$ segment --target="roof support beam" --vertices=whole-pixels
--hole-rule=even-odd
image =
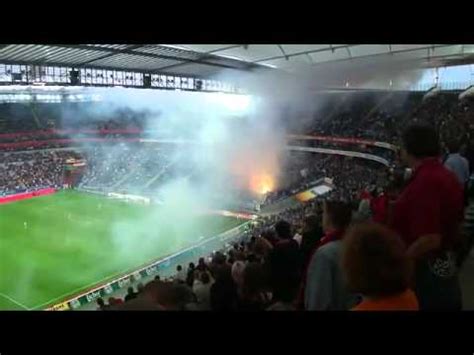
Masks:
[[[212,51],[202,52],[205,53],[209,53],[207,54],[215,53],[231,49],[242,47],[242,45],[231,45],[233,46],[228,46],[217,49],[211,50]],[[245,48],[246,46],[244,45],[243,47]]]
[[[421,47],[409,49],[404,49],[396,51],[392,50],[392,54],[395,55],[399,53],[404,53],[416,51],[422,51],[431,48],[431,46],[427,46],[429,47]],[[385,52],[383,53],[371,54],[358,56],[351,58],[354,59],[362,59],[372,57],[377,57],[389,54]],[[331,60],[330,63],[336,63],[346,61],[351,59],[345,59]],[[437,45],[435,46],[436,48],[454,46],[453,44],[448,44],[450,45]],[[446,57],[455,56],[458,54],[454,54],[450,55],[445,55],[437,57],[435,58],[442,58]],[[417,58],[406,60],[407,62],[412,61],[420,60],[423,58],[419,57],[421,58]],[[329,62],[322,62],[320,63],[316,63],[317,66],[326,64]],[[436,57],[431,57],[434,58]]]
[[[356,46],[354,45],[349,45],[333,46],[331,45],[330,47],[319,49],[311,50],[300,52],[290,54],[286,54],[287,57],[290,58],[294,56],[304,55],[310,53],[314,53],[323,52],[331,50],[333,51],[336,49],[341,48],[345,48],[349,46]],[[265,61],[279,59],[284,58],[284,56],[273,56],[275,57],[271,57],[257,60],[252,63],[257,63]]]
[[[99,48],[82,45],[57,45],[55,44],[51,47],[78,48],[93,51],[107,52],[110,54],[127,54],[145,57],[165,59],[178,61],[183,62],[191,63],[200,64],[224,68],[242,70],[240,68],[225,64],[209,62],[208,61],[184,58],[171,55],[156,54],[152,53],[142,52],[137,52],[133,50],[128,48],[119,50],[117,49],[103,47]]]
[[[230,46],[217,49],[207,52],[203,52],[203,56],[199,59],[204,59],[209,58],[208,54],[212,54],[230,49],[232,49],[242,47],[246,50],[248,50],[249,45],[232,45],[234,46]],[[188,64],[188,62],[182,62],[184,63],[175,64],[158,68],[157,69],[157,70],[161,70],[179,67]],[[252,63],[247,63],[245,70],[246,69],[250,70],[255,67]],[[233,68],[237,70],[243,70],[240,68]],[[244,64],[243,60],[240,64]],[[216,56],[219,57],[218,53]]]
[[[47,67],[45,66],[59,67],[73,69],[83,69],[106,70],[128,72],[140,73],[145,74],[153,74],[148,70],[147,70],[119,68],[111,66],[103,66],[97,67],[85,66],[73,64],[68,65],[64,63],[53,62],[43,63],[39,61],[35,61],[3,60],[0,59],[0,64],[13,65],[21,65],[30,66]],[[165,72],[158,72],[156,73],[171,76],[188,77],[192,77],[198,79],[204,79],[208,78],[204,75],[196,74],[188,74]]]
[[[351,45],[325,45],[314,50],[305,50],[297,53],[289,54],[282,45],[277,45],[279,49],[276,57],[262,59],[252,62],[248,62],[223,58],[218,53],[227,49],[242,47],[244,45],[229,45],[207,52],[173,50],[163,46],[153,45],[149,48],[157,48],[158,54],[142,52],[137,48],[149,45],[140,44],[128,46],[124,48],[111,48],[97,46],[57,44],[31,45],[18,45],[0,44],[0,51],[7,58],[16,58],[8,60],[2,60],[0,55],[0,62],[4,63],[28,65],[48,65],[78,68],[90,68],[150,73],[157,73],[173,75],[181,75],[178,67],[190,65],[190,69],[182,72],[199,72],[200,65],[205,65],[204,70],[213,67],[227,68],[235,70],[251,70],[257,68],[265,68],[259,62],[271,61],[275,59],[289,58],[300,55],[308,57],[306,61],[311,61],[312,65],[319,66],[351,60],[363,60],[367,58],[376,58],[381,55],[385,56],[408,52],[412,54],[408,56],[401,55],[400,60],[407,64],[413,63],[414,67],[430,67],[447,65],[468,64],[473,63],[474,57],[464,45],[446,44],[427,44],[416,47],[410,46],[397,50],[398,46],[388,44],[382,45],[386,48],[383,53],[366,54],[352,53]],[[326,52],[345,49],[349,55],[341,59],[332,60],[331,56],[323,62],[319,62],[311,53]],[[174,60],[176,64],[165,66],[160,63],[154,63],[153,58],[164,58]],[[122,61],[115,63],[113,56],[120,54],[129,54],[131,58],[126,58]],[[145,61],[145,68],[134,68],[134,59]],[[78,56],[72,49],[82,49]],[[100,62],[104,58],[113,58],[110,62],[106,61]],[[191,55],[196,55],[191,59],[183,58]],[[69,60],[81,62],[68,64]],[[199,64],[195,68],[189,64]],[[439,51],[438,46],[446,49]],[[167,70],[175,67],[179,70]],[[163,52],[159,50],[163,47]]]
[[[289,58],[287,54],[284,50],[282,46],[279,44],[277,45],[280,50],[284,56],[287,61],[289,60]]]
[[[108,53],[104,55],[103,56],[86,61],[81,63],[81,65],[89,64],[94,62],[100,60],[114,56],[119,53]],[[131,46],[128,46],[126,49],[132,50],[143,47],[145,45],[135,45]],[[121,51],[120,49],[119,51]]]
[[[346,49],[348,53],[350,59],[351,58],[352,60],[352,56],[349,46],[347,46]]]
[[[239,61],[239,65],[244,66],[242,67],[231,67],[229,66],[228,68],[236,70],[250,70],[257,66],[251,62],[249,62]],[[157,71],[158,72],[167,69],[179,67],[191,63],[190,61],[183,61],[185,62],[170,65],[162,67],[156,68],[157,69],[151,72]],[[199,58],[202,59],[211,58],[208,53],[211,53],[209,52],[203,54],[203,56]],[[221,59],[227,59],[229,58],[221,57],[218,55],[216,55],[215,58]],[[217,63],[216,66],[218,66]]]

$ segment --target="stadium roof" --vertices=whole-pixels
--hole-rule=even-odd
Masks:
[[[67,66],[81,68],[81,67],[104,68],[154,73],[189,75],[200,77],[210,77],[224,70],[251,71],[249,70],[275,68],[290,71],[297,67],[306,66],[322,68],[329,63],[346,63],[356,60],[395,58],[409,64],[414,68],[435,67],[474,63],[474,45],[452,44],[382,45],[333,44],[307,45],[280,44],[276,45],[210,45],[188,44],[172,45],[138,44],[84,44],[80,45],[54,44],[5,44],[0,46],[0,63]]]

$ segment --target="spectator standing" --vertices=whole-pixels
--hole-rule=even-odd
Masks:
[[[113,310],[126,310],[143,311],[160,310],[164,310],[164,307],[159,304],[160,299],[165,291],[162,286],[163,282],[155,281],[151,281],[144,286],[143,284],[139,284],[141,285],[140,291],[136,298],[122,304],[118,304],[113,307]]]
[[[210,310],[210,290],[212,285],[211,280],[209,273],[205,271],[199,274],[199,278],[194,281],[193,290],[196,297],[199,310]]]
[[[243,281],[238,290],[239,299],[238,300],[238,310],[249,311],[260,311],[265,309],[268,305],[270,300],[266,290],[266,278],[265,271],[261,263],[249,262],[243,271]]]
[[[278,242],[278,240],[276,234],[273,230],[269,229],[267,229],[262,232],[261,237],[265,239],[273,246],[275,246]]]
[[[373,198],[373,196],[368,191],[364,191],[364,192],[358,206],[357,216],[359,221],[365,221],[369,220],[372,216],[371,206]]]
[[[379,188],[377,192],[377,196],[373,198],[371,202],[372,220],[377,223],[386,223],[388,210],[389,200],[387,195],[383,189]]]
[[[205,261],[206,260],[202,257],[200,258],[199,258],[197,267],[195,268],[200,272],[209,271],[209,268]]]
[[[143,292],[144,291],[144,287],[143,283],[139,282],[137,285],[137,293],[139,294]]]
[[[196,271],[195,264],[191,262],[192,263],[189,263],[186,279],[186,283],[188,286],[188,287],[192,288],[194,283],[195,273]]]
[[[243,279],[244,271],[246,266],[245,262],[239,260],[235,262],[232,266],[231,271],[231,275],[234,282],[238,287],[241,287],[243,283]]]
[[[464,190],[466,197],[467,193],[469,179],[470,175],[469,164],[468,160],[460,155],[460,145],[458,141],[452,138],[447,144],[448,154],[444,162],[444,166],[455,174],[459,182],[462,186]],[[467,196],[465,201],[467,203]]]
[[[463,219],[463,206],[464,200],[462,187],[456,177],[442,165],[439,157],[440,153],[438,134],[432,127],[422,124],[416,124],[407,128],[402,137],[402,148],[401,155],[403,160],[413,171],[411,178],[394,205],[391,226],[402,238],[407,246],[407,254],[415,264],[415,290],[421,309],[442,309],[461,310],[462,306],[461,294],[456,263],[456,250],[460,240],[460,225]]]
[[[180,283],[185,283],[187,275],[185,271],[182,267],[181,265],[177,265],[176,271],[177,270],[176,280]]]
[[[470,139],[467,144],[465,155],[468,161],[469,167],[469,171],[470,175],[473,171],[474,165],[474,140],[472,139]]]
[[[313,253],[315,247],[319,242],[323,236],[323,232],[319,216],[314,214],[305,217],[303,232],[301,248],[302,252],[303,264],[306,265],[308,264],[309,260]]]
[[[96,302],[98,306],[98,310],[105,310],[109,308],[109,305],[106,305],[104,300],[102,299],[104,298],[99,297]]]
[[[256,241],[254,247],[254,251],[256,258],[259,262],[264,262],[267,258],[270,252],[273,248],[272,244],[266,239],[262,237],[258,237]]]
[[[116,306],[124,303],[122,299],[118,298],[110,297],[108,300],[109,305],[112,306]]]
[[[405,247],[401,239],[390,229],[379,224],[370,223],[353,226],[344,238],[342,258],[343,270],[349,289],[353,292],[362,294],[362,302],[352,309],[358,311],[401,311],[418,310],[418,302],[415,294],[409,287],[412,275],[412,265],[405,252]]]
[[[232,279],[230,266],[226,264],[222,265],[218,265],[214,270],[214,275],[215,281],[212,285],[210,289],[210,300],[211,310],[218,311],[231,311],[237,309],[237,302],[238,298],[237,291],[237,287]]]
[[[304,306],[305,310],[345,310],[349,309],[354,301],[354,297],[347,289],[340,264],[342,245],[342,239],[346,229],[351,222],[352,212],[350,204],[337,201],[325,201],[323,209],[323,229],[325,234],[316,247],[305,273],[305,282],[303,286]]]
[[[267,265],[269,274],[269,281],[273,294],[274,301],[290,302],[294,300],[296,296],[301,277],[302,261],[302,257],[298,242],[293,237],[291,225],[287,221],[281,220],[275,224],[275,231],[279,240],[270,252],[268,256],[268,261]]]
[[[131,300],[137,297],[138,294],[134,292],[134,291],[133,287],[129,287],[127,291],[127,294],[124,299],[125,301],[126,302]]]

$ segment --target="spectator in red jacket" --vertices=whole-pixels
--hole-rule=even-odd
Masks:
[[[373,198],[371,202],[372,220],[377,223],[385,223],[387,219],[387,214],[388,204],[389,202],[388,197],[385,192],[381,189],[380,191],[379,189],[377,196]]]
[[[462,306],[461,294],[457,271],[456,258],[456,249],[460,236],[460,224],[463,218],[463,191],[454,174],[446,169],[442,164],[439,157],[440,151],[438,136],[437,132],[430,126],[422,124],[417,124],[407,128],[403,135],[402,158],[413,171],[411,178],[395,204],[391,224],[393,228],[403,239],[408,248],[407,255],[416,263],[415,280],[415,289],[421,309],[443,309],[460,310]]]
[[[112,306],[116,306],[121,304],[124,303],[122,299],[118,298],[110,297],[108,300],[109,305]]]

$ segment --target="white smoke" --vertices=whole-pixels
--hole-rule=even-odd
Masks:
[[[277,188],[279,175],[285,162],[282,148],[286,145],[285,136],[287,130],[312,122],[315,112],[323,105],[312,89],[331,83],[331,78],[342,78],[350,73],[343,70],[339,73],[334,69],[323,72],[316,70],[298,71],[292,75],[280,72],[242,73],[237,75],[233,72],[224,72],[214,79],[233,82],[236,86],[245,88],[246,94],[242,95],[165,90],[112,88],[102,89],[89,89],[103,98],[103,104],[89,107],[88,111],[99,109],[93,116],[113,117],[114,112],[126,110],[145,113],[147,120],[145,131],[148,139],[185,139],[194,143],[170,146],[172,154],[177,162],[175,170],[183,168],[183,172],[159,187],[155,194],[164,204],[156,208],[150,207],[138,221],[124,219],[112,227],[120,257],[128,256],[132,258],[170,236],[152,234],[157,224],[188,231],[193,231],[195,217],[202,211],[237,202],[239,198],[239,190],[247,189],[262,192]],[[375,70],[371,76],[367,68],[360,72],[351,71],[350,81],[364,83],[377,80],[379,74]],[[191,167],[197,173],[199,179],[186,179]],[[380,72],[385,71],[386,65],[379,65]],[[190,240],[199,236],[189,235]],[[175,240],[179,246],[183,241]]]
[[[182,146],[176,147],[181,155],[185,155],[188,164],[192,164],[208,175],[207,184],[214,185],[227,180],[231,176],[244,187],[252,186],[254,180],[264,175],[272,179],[275,186],[281,163],[281,150],[285,141],[285,123],[289,115],[306,106],[310,107],[311,99],[305,100],[304,90],[293,82],[278,76],[262,76],[249,74],[238,79],[247,81],[248,95],[239,95],[177,91],[142,90],[126,89],[99,89],[95,90],[103,99],[105,104],[101,105],[101,114],[107,117],[112,116],[103,110],[116,111],[125,107],[138,111],[148,111],[149,120],[145,128],[147,138],[167,138],[192,140],[198,144],[190,146]]]
[[[99,89],[89,89],[92,93],[101,97],[103,101],[100,105],[91,105],[84,114],[91,117],[104,117],[104,121],[119,113],[127,110],[144,113],[148,119],[144,128],[147,139],[185,139],[193,144],[169,145],[167,149],[176,163],[173,167],[176,175],[150,193],[164,204],[157,206],[148,206],[139,217],[124,218],[110,226],[117,259],[140,260],[139,255],[146,255],[160,244],[164,249],[172,246],[179,248],[204,236],[194,235],[203,211],[239,205],[242,191],[252,189],[256,192],[264,192],[276,188],[278,178],[283,162],[282,148],[285,144],[286,121],[289,113],[299,111],[306,106],[311,107],[311,100],[297,83],[277,75],[273,76],[250,74],[228,80],[246,80],[247,93],[243,95],[178,91],[115,88]],[[81,112],[64,113],[71,117]],[[190,170],[198,177],[188,177]],[[177,236],[186,236],[180,240]],[[117,146],[117,151],[124,148]]]

